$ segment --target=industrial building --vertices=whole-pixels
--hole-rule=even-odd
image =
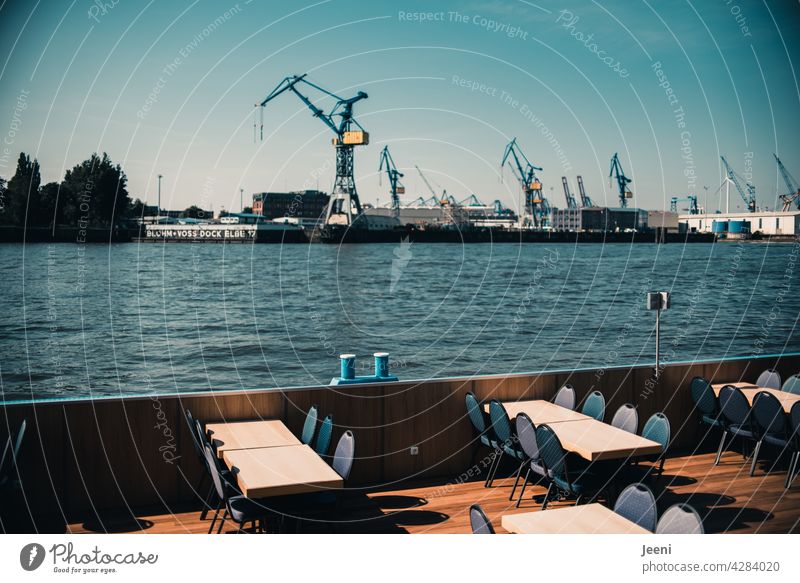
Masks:
[[[269,219],[288,217],[311,219],[315,220],[324,217],[329,198],[328,194],[317,190],[303,190],[304,191],[278,192],[263,192],[254,194],[252,208],[254,214],[261,215]]]
[[[719,235],[731,234],[738,235],[742,233],[758,233],[768,236],[793,236],[800,235],[800,211],[769,211],[698,214],[679,215],[679,221],[681,228],[689,232],[712,233]]]
[[[550,221],[552,230],[559,231],[591,232],[600,231],[620,231],[633,230],[640,231],[648,228],[648,211],[640,209],[630,208],[584,207],[586,208],[568,208],[564,209],[556,208],[551,209]]]

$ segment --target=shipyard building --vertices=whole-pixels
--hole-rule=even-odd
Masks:
[[[311,219],[316,220],[324,218],[329,198],[329,194],[316,190],[301,190],[303,191],[279,192],[263,192],[254,194],[252,207],[253,213],[271,219],[287,217],[302,219]]]
[[[768,236],[795,236],[800,235],[800,211],[759,211],[755,212],[716,213],[708,214],[690,214],[680,215],[679,222],[682,230],[694,233],[713,233],[719,236],[735,235],[759,233]]]
[[[552,230],[559,231],[590,232],[646,230],[648,226],[648,211],[642,209],[630,208],[585,207],[581,208],[555,208],[551,210],[550,222]]]

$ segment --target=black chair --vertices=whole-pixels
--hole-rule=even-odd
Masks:
[[[566,384],[559,389],[553,399],[553,403],[571,410],[575,409],[577,399],[575,389],[570,384]]]
[[[627,403],[619,407],[612,418],[611,425],[616,428],[621,429],[630,433],[636,434],[638,429],[638,412],[636,408],[633,404]]]
[[[316,405],[312,405],[307,412],[302,431],[300,441],[304,444],[310,446],[313,442],[316,433],[316,429],[318,418],[318,409]]]
[[[751,408],[747,399],[741,389],[727,384],[721,390],[719,394],[719,401],[723,426],[723,432],[714,465],[718,465],[722,454],[727,448],[726,444],[727,436],[731,434],[731,443],[736,436],[748,441],[756,441],[756,435],[751,424]]]
[[[756,393],[751,411],[752,427],[757,441],[753,452],[750,473],[753,477],[761,447],[763,442],[779,447],[782,451],[788,449],[791,443],[791,439],[789,431],[789,424],[781,402],[773,394],[766,392]]]
[[[635,483],[626,487],[620,494],[614,506],[614,512],[633,522],[643,528],[651,532],[656,529],[657,511],[655,498],[651,490],[643,484],[639,483]]]
[[[723,427],[723,423],[720,417],[719,404],[718,400],[710,383],[707,379],[700,377],[694,377],[691,382],[690,387],[691,395],[699,415],[699,422],[714,427]]]
[[[0,488],[11,487],[19,487],[20,483],[20,479],[18,465],[20,451],[27,425],[27,420],[23,420],[15,437],[8,437],[4,451],[2,463],[0,463]]]
[[[516,503],[516,507],[519,507],[525,491],[531,472],[540,477],[537,483],[548,476],[547,472],[540,455],[538,444],[536,437],[536,427],[528,415],[524,412],[518,414],[515,421],[517,436],[520,446],[526,457],[525,463],[527,467],[519,497]],[[512,497],[517,485],[516,479],[512,493]]]
[[[317,454],[322,457],[327,457],[330,447],[332,437],[333,421],[333,414],[328,414],[321,424],[316,439],[314,449]]]
[[[581,412],[583,414],[593,418],[598,421],[603,422],[605,414],[606,405],[604,395],[599,391],[592,391],[586,398],[583,404]]]
[[[189,431],[193,447],[200,463],[201,467],[205,467],[206,463],[202,442],[200,442],[198,437],[195,420],[190,410],[186,408],[184,415]],[[200,520],[205,520],[210,509],[210,501],[213,495],[213,491],[214,487],[212,483],[209,487],[207,494],[203,499],[204,505],[200,516]],[[195,492],[199,493],[207,477],[210,477],[207,471],[202,473],[195,488]]]
[[[518,477],[524,464],[525,456],[519,445],[516,437],[513,432],[511,422],[507,412],[504,406],[500,401],[494,399],[490,401],[490,409],[491,429],[493,438],[492,442],[495,452],[493,463],[487,478],[486,486],[491,487],[502,458],[506,453],[519,462],[519,466],[517,472]]]
[[[683,503],[678,503],[669,507],[658,521],[655,532],[657,534],[704,534],[704,530],[702,520],[697,512],[690,505]]]
[[[488,518],[480,505],[475,504],[470,507],[470,522],[473,535],[474,534],[495,534],[495,531],[490,520]]]
[[[790,411],[789,418],[791,426],[791,444],[794,450],[790,463],[785,484],[785,489],[789,488],[798,473],[798,465],[800,465],[800,401],[794,403]]]
[[[645,438],[659,443],[662,447],[661,453],[656,455],[639,457],[636,462],[643,461],[654,462],[652,468],[656,468],[659,475],[663,474],[663,469],[666,457],[666,453],[671,439],[671,427],[668,419],[663,413],[659,412],[652,415],[645,424],[642,431],[641,436]]]
[[[475,446],[472,456],[472,465],[475,465],[476,457],[481,445],[492,448],[490,436],[490,421],[489,416],[483,409],[481,404],[475,395],[471,392],[467,392],[465,399],[465,403],[468,416],[475,432]]]

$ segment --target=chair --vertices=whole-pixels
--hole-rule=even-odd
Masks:
[[[769,388],[779,390],[781,389],[781,378],[779,373],[773,369],[767,369],[761,373],[755,383],[758,387],[765,388]]]
[[[679,503],[671,506],[666,510],[658,522],[655,531],[656,534],[704,534],[704,530],[702,520],[697,512],[690,505],[683,503]]]
[[[603,422],[605,414],[605,408],[606,406],[605,399],[602,393],[598,391],[594,391],[588,395],[585,400],[581,412],[583,414],[593,418],[598,421]]]
[[[658,464],[658,470],[659,475],[663,474],[663,468],[666,456],[666,452],[671,438],[671,427],[668,419],[662,412],[657,412],[650,417],[645,424],[641,434],[645,438],[660,443],[662,447],[662,452],[653,456],[646,456],[638,459],[645,461],[651,461]]]
[[[755,468],[762,443],[766,441],[769,444],[774,445],[784,450],[790,446],[791,440],[788,430],[789,426],[782,404],[773,394],[766,392],[760,392],[754,397],[751,414],[753,431],[757,440],[752,457],[750,476],[754,475]]]
[[[475,449],[472,456],[472,464],[474,465],[476,456],[481,445],[491,448],[490,429],[490,421],[487,414],[484,412],[480,403],[476,396],[471,392],[466,392],[465,401],[468,416],[475,432],[477,440]]]
[[[591,501],[601,492],[605,489],[606,483],[601,476],[594,471],[587,462],[575,456],[570,456],[563,448],[560,441],[555,432],[550,426],[543,424],[536,429],[536,436],[541,458],[548,471],[551,480],[541,508],[545,510],[552,494],[556,494],[560,491],[566,495],[573,495],[577,497],[576,504],[586,497]]]
[[[15,438],[8,436],[3,455],[2,463],[0,463],[0,487],[9,485],[14,486],[19,486],[19,475],[18,466],[19,454],[27,426],[27,421],[25,418],[21,423]],[[16,480],[13,476],[16,471]]]
[[[696,408],[699,414],[699,422],[707,424],[713,427],[722,427],[723,423],[719,417],[719,405],[718,400],[709,381],[701,377],[694,377],[691,382],[690,387],[690,392]]]
[[[475,504],[470,507],[470,522],[473,535],[474,534],[495,534],[495,531],[490,520],[488,518],[480,505]]]
[[[301,442],[306,445],[311,445],[314,439],[318,417],[317,406],[312,404],[306,415],[301,435]]]
[[[800,463],[800,400],[792,406],[789,416],[790,422],[792,428],[791,433],[791,441],[794,452],[790,462],[785,485],[785,489],[789,488],[798,473],[798,466]]]
[[[495,450],[494,458],[487,480],[486,486],[491,487],[493,480],[504,454],[509,454],[520,462],[516,477],[518,477],[524,464],[525,455],[519,446],[516,437],[513,433],[509,416],[504,406],[500,401],[494,399],[490,401],[490,418],[493,437],[492,444]]]
[[[638,429],[638,413],[635,406],[629,403],[627,403],[619,407],[619,408],[614,415],[611,422],[612,426],[630,433],[636,434]]]
[[[355,449],[355,441],[353,431],[347,430],[340,438],[337,444],[331,464],[332,468],[342,477],[344,481],[347,481],[353,465]]]
[[[328,414],[321,424],[316,439],[314,449],[317,454],[322,457],[326,457],[329,451],[332,437],[333,422],[333,418],[332,414]]]
[[[519,507],[525,491],[531,472],[538,475],[540,479],[547,478],[547,472],[542,462],[536,437],[536,427],[528,415],[524,412],[518,414],[515,421],[517,437],[521,448],[526,457],[525,463],[528,465],[524,478],[521,491],[515,507]],[[517,483],[515,479],[514,489],[512,492],[516,489]]]
[[[620,494],[614,506],[614,512],[645,529],[652,532],[656,529],[657,510],[655,498],[652,492],[646,485],[639,483],[635,483],[626,487]]]
[[[230,483],[218,472],[216,457],[211,446],[207,443],[203,449],[207,466],[210,470],[211,478],[219,501],[216,508],[213,520],[209,528],[208,534],[212,533],[220,511],[225,504],[225,511],[220,519],[217,534],[221,533],[224,523],[229,518],[238,525],[240,533],[244,523],[250,522],[263,521],[269,512],[265,507],[232,489]]]
[[[722,454],[726,449],[726,439],[730,433],[732,442],[734,437],[740,437],[747,440],[757,440],[751,425],[751,409],[746,397],[739,388],[726,384],[719,393],[719,400],[723,426],[723,432],[714,465],[718,465]]]
[[[795,374],[788,378],[781,388],[782,391],[787,392],[798,395],[800,395],[800,374]]]
[[[206,462],[203,448],[203,444],[199,439],[195,420],[190,410],[186,408],[185,413],[185,419],[188,426],[192,444],[201,466],[205,466]],[[210,501],[213,494],[214,487],[212,482],[206,495],[203,500],[204,502],[203,510],[201,512],[200,520],[205,520],[210,508]],[[200,478],[194,490],[199,491],[209,473],[207,472],[201,474]]]
[[[565,384],[556,394],[553,400],[553,403],[571,410],[574,410],[576,405],[576,393],[574,388],[570,384]]]

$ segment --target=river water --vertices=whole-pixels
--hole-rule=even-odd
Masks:
[[[725,243],[688,245],[512,244],[487,245],[425,244],[323,246],[310,245],[115,244],[109,245],[43,244],[1,244],[0,379],[5,400],[301,386],[328,382],[338,374],[338,353],[357,353],[360,374],[370,373],[372,351],[390,351],[394,374],[407,379],[650,363],[654,361],[654,314],[645,310],[646,290],[671,290],[673,307],[662,316],[663,360],[687,360],[800,351],[798,243]]]

